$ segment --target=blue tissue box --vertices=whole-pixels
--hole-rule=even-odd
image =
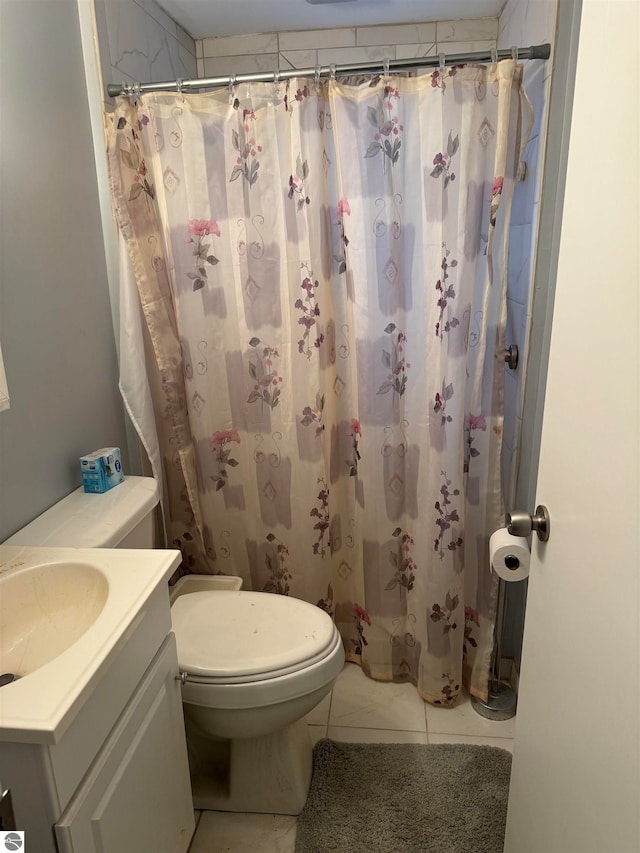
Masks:
[[[124,479],[121,462],[120,451],[119,447],[111,447],[101,449],[81,457],[80,460],[84,491],[88,493],[103,493],[120,484]]]

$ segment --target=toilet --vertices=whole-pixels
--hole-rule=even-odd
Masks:
[[[314,605],[286,596],[241,590],[242,579],[225,576],[184,576],[171,591],[172,622],[177,644],[194,804],[194,808],[298,815],[306,800],[312,771],[312,746],[304,717],[329,693],[345,662],[341,638],[330,616]],[[85,494],[82,486],[7,540],[4,544],[58,547],[110,548],[153,548],[153,511],[159,500],[157,484],[152,478],[126,476],[124,482],[102,495]]]

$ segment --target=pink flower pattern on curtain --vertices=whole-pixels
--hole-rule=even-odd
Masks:
[[[522,141],[517,135],[528,107],[521,90],[521,67],[508,60],[492,67],[466,66],[415,78],[382,77],[358,86],[293,80],[286,84],[254,84],[200,95],[146,94],[135,106],[123,97],[107,121],[112,190],[116,215],[132,261],[149,339],[148,371],[164,462],[167,521],[171,541],[182,549],[185,571],[241,575],[247,588],[301,597],[327,610],[341,629],[347,655],[375,679],[413,682],[424,700],[454,704],[464,681],[474,694],[486,696],[496,602],[496,583],[488,564],[488,537],[503,521],[500,481],[507,242],[514,171]]]

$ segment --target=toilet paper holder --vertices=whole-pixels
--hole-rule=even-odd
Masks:
[[[533,516],[525,511],[515,511],[506,514],[506,526],[509,534],[519,537],[527,537],[534,531],[537,535],[539,540],[544,542],[548,541],[550,533],[550,518],[547,508],[543,505],[538,505]]]

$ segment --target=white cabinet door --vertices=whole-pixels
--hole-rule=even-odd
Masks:
[[[170,633],[86,777],[55,827],[60,853],[182,853],[187,850],[194,828],[194,817],[186,749],[180,687],[176,677],[178,670],[174,635]]]
[[[639,235],[640,5],[636,2],[583,0],[577,68],[537,492],[537,501],[549,508],[551,527],[548,543],[533,542],[505,850],[509,853],[639,853],[640,759],[639,530],[640,364],[638,321],[640,278]]]

